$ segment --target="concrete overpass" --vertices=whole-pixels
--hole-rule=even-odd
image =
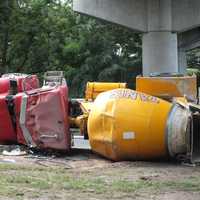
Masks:
[[[143,74],[148,75],[153,72],[175,72],[186,73],[186,59],[185,52],[186,50],[200,46],[200,0],[73,0],[73,9],[77,12],[92,16],[114,23],[127,27],[135,31],[143,33]]]

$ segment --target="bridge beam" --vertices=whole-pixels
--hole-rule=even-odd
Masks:
[[[186,49],[179,46],[179,52],[178,49],[178,43],[177,34],[200,26],[200,0],[116,0],[73,0],[73,9],[78,12],[96,17],[108,21],[124,26],[143,33],[143,74],[148,75],[155,72],[159,73],[166,72],[177,72],[186,73],[186,63],[184,53]],[[188,40],[186,36],[183,37],[186,38],[181,40],[184,41]],[[191,37],[195,37],[194,31],[191,35]],[[190,40],[188,44],[192,43]]]

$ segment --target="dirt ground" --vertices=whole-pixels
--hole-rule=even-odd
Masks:
[[[178,163],[164,161],[146,162],[139,161],[135,162],[112,162],[105,159],[94,154],[90,151],[73,150],[72,155],[42,155],[37,153],[20,156],[8,156],[0,155],[0,200],[23,199],[45,200],[50,199],[64,200],[67,199],[73,200],[78,199],[88,200],[119,199],[123,199],[127,200],[131,199],[142,200],[200,200],[200,167],[191,167],[182,165]]]

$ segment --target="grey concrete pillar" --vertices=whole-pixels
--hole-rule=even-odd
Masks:
[[[177,73],[178,71],[178,60],[177,39],[177,35],[176,33],[166,32],[151,32],[143,34],[143,75],[146,76],[150,75],[152,73]]]
[[[152,73],[178,73],[178,51],[177,49],[178,45],[177,38],[177,34],[172,32],[172,0],[149,0],[148,3],[147,15],[148,17],[148,32],[143,34],[143,75],[146,76],[150,75]]]

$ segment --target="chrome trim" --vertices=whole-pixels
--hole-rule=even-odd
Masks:
[[[37,146],[33,140],[31,135],[29,131],[26,126],[26,115],[27,101],[28,97],[25,93],[22,97],[21,107],[20,118],[20,126],[22,130],[23,135],[26,142],[29,147],[35,147]]]
[[[168,155],[169,153],[170,157],[174,157],[175,155],[172,150],[170,142],[171,142],[171,139],[170,139],[172,132],[169,130],[170,126],[170,122],[173,120],[171,119],[175,110],[175,105],[173,105],[169,113],[166,126],[166,136],[165,134],[166,142],[166,146],[168,151]]]

